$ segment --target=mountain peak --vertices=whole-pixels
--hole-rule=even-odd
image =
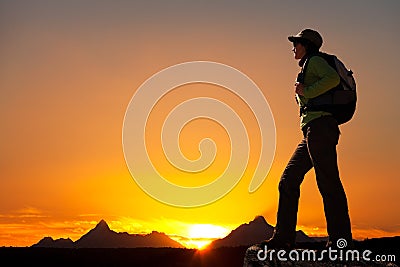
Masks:
[[[232,231],[229,235],[222,239],[216,240],[211,243],[209,247],[212,248],[220,247],[241,246],[251,245],[260,242],[269,238],[273,235],[274,227],[268,224],[263,216],[256,216],[253,220],[248,223],[243,224],[238,227]]]
[[[182,247],[182,245],[175,241],[171,239],[166,235],[162,233],[154,232],[151,234],[144,235],[138,234],[129,234],[125,232],[116,232],[110,229],[108,225],[105,220],[101,220],[96,226],[73,243],[76,248],[123,248],[146,247]]]
[[[269,225],[263,216],[259,215],[260,216],[257,216],[248,224],[253,223],[258,223],[256,224],[260,223],[263,224],[267,224]]]
[[[263,216],[256,216],[253,220],[248,223],[243,224],[238,227],[232,231],[229,235],[222,239],[215,240],[210,244],[209,248],[225,247],[244,246],[250,246],[259,243],[272,237],[274,232],[274,227],[267,222]],[[313,242],[314,240],[301,231],[296,231],[296,242]]]
[[[94,229],[100,230],[104,230],[109,231],[110,229],[108,225],[104,219],[100,220],[99,222]]]

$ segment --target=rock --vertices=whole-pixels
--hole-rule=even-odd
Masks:
[[[330,260],[328,250],[326,249],[324,255],[321,250],[296,249],[288,251],[268,249],[265,254],[265,248],[263,248],[259,245],[253,245],[247,249],[244,261],[244,267],[266,267],[279,266],[284,267],[288,266],[311,267],[351,267],[349,266],[358,267],[384,267],[382,266],[391,267],[399,267],[393,263],[382,263],[365,260],[361,257],[362,251],[360,253],[360,258],[352,260],[351,254],[348,254],[350,261],[341,261],[338,259],[334,260]],[[332,258],[340,256],[340,251],[331,251]],[[344,258],[347,252],[342,251]],[[321,260],[321,253],[324,257]],[[372,256],[368,257],[372,259]]]

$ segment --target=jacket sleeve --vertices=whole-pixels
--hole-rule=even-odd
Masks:
[[[304,97],[309,98],[313,98],[318,96],[324,93],[338,85],[340,81],[340,78],[336,71],[326,62],[326,60],[319,56],[315,56],[311,58],[306,71],[306,76],[310,76],[311,80],[315,80],[315,82],[305,86],[304,91]]]

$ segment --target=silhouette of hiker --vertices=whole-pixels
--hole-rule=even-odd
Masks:
[[[323,111],[306,111],[301,113],[300,125],[304,137],[298,145],[283,173],[279,185],[279,200],[277,216],[277,224],[272,238],[262,243],[270,248],[293,248],[295,244],[298,205],[300,194],[300,187],[305,175],[310,169],[314,167],[318,189],[322,195],[329,239],[327,246],[335,247],[338,239],[343,238],[347,241],[348,247],[352,245],[352,236],[346,196],[339,175],[336,148],[340,133],[337,121],[330,113]],[[294,59],[299,60],[300,67],[309,59],[308,65],[302,82],[297,81],[295,85],[296,100],[301,108],[311,99],[325,92],[339,84],[340,78],[336,71],[321,57],[317,55],[323,41],[319,33],[310,29],[305,29],[296,35],[287,37],[293,44]]]

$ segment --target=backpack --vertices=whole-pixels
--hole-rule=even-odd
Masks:
[[[345,67],[344,63],[335,56],[325,53],[320,52],[320,53],[310,56],[304,63],[301,73],[303,77],[309,61],[312,56],[319,56],[325,59],[330,66],[335,69],[340,77],[340,82],[337,86],[318,96],[309,100],[306,106],[302,107],[301,112],[310,111],[325,111],[331,113],[337,121],[339,125],[348,122],[353,116],[355,112],[357,99],[356,86],[355,80],[353,76],[353,72]]]

